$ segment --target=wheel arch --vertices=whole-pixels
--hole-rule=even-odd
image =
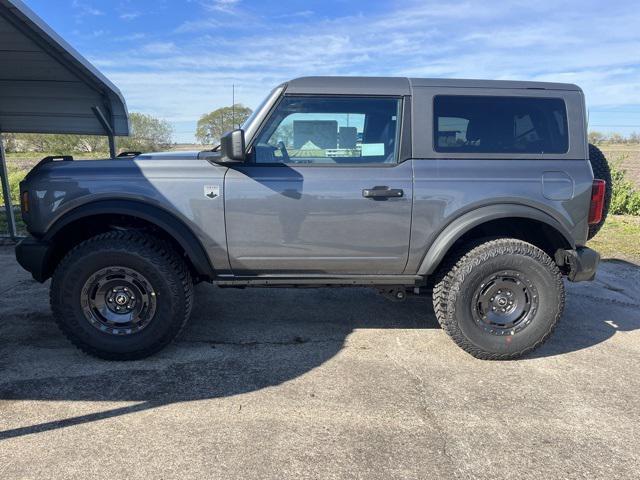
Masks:
[[[47,274],[51,275],[57,264],[61,259],[77,242],[72,245],[62,245],[60,239],[72,233],[71,238],[79,238],[81,242],[87,236],[73,232],[79,228],[103,218],[137,219],[141,225],[154,227],[160,231],[166,239],[178,246],[186,258],[193,273],[201,278],[209,280],[214,278],[215,273],[209,258],[202,243],[185,222],[174,214],[154,205],[138,200],[107,199],[93,201],[74,208],[57,219],[47,231],[43,239],[51,245],[51,250],[48,261],[50,265]],[[105,226],[94,229],[96,233],[101,233]]]
[[[419,275],[432,275],[450,251],[460,244],[479,238],[494,238],[499,236],[517,238],[530,242],[546,251],[552,258],[558,248],[571,249],[576,247],[568,229],[546,212],[530,206],[514,204],[498,204],[478,208],[463,214],[452,221],[441,231],[430,246],[421,263],[418,271]]]

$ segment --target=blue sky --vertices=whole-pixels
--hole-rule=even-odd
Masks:
[[[231,86],[236,85],[236,100],[254,108],[273,86],[292,77],[307,75],[376,75],[499,79],[524,79],[578,83],[586,92],[592,130],[623,132],[640,131],[640,5],[637,0],[579,1],[545,0],[492,1],[486,0],[448,1],[260,0],[25,0],[30,7],[120,87],[126,97],[130,110],[153,114],[173,123],[176,141],[192,142],[198,116],[231,102]]]

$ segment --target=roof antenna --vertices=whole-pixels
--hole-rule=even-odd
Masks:
[[[235,116],[235,84],[232,84],[232,115],[233,129],[236,129]]]

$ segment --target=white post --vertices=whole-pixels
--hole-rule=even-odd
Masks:
[[[7,221],[10,236],[13,240],[17,237],[17,233],[14,213],[11,202],[11,195],[7,169],[6,166],[6,159],[2,135],[0,132],[0,175],[2,183],[3,194]]]

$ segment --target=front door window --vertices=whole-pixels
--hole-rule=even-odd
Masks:
[[[365,164],[393,164],[397,162],[397,154],[401,100],[394,98],[337,97],[285,97],[270,118],[267,124],[257,138],[253,153],[255,163],[264,164],[274,163],[295,164],[352,165]]]

